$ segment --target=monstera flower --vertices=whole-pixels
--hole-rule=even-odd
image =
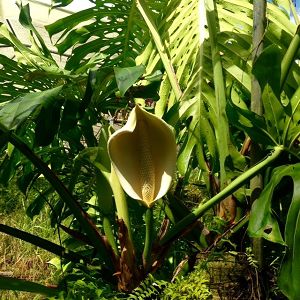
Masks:
[[[121,184],[125,192],[134,199],[141,200],[144,205],[151,207],[155,201],[161,198],[169,189],[175,169],[176,161],[176,144],[174,134],[172,128],[164,121],[152,114],[147,112],[137,105],[130,113],[127,123],[120,129],[111,135],[108,142],[108,151],[114,168]]]

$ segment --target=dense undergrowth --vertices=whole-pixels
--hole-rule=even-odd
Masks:
[[[0,275],[11,276],[36,282],[49,285],[57,283],[56,268],[48,263],[54,257],[51,253],[21,240],[6,234],[0,232]],[[53,241],[59,243],[59,239],[58,235],[50,225],[49,214],[49,207],[45,207],[40,214],[32,219],[26,215],[26,207],[34,195],[30,194],[29,198],[26,198],[19,190],[14,182],[5,187],[1,187],[0,208],[0,218],[2,224],[8,225]],[[0,290],[0,300],[11,300],[16,299],[20,300],[33,299],[42,299],[42,296],[24,292],[6,291]]]
[[[49,299],[72,300],[82,299],[91,300],[122,299],[177,300],[210,299],[214,296],[218,299],[234,299],[238,296],[251,299],[257,299],[256,291],[261,288],[262,280],[258,272],[257,265],[250,248],[246,248],[244,252],[237,252],[233,249],[239,249],[239,245],[234,243],[234,239],[230,241],[226,236],[219,240],[210,254],[196,254],[197,250],[190,252],[185,244],[179,242],[172,249],[175,261],[171,260],[166,262],[164,268],[154,276],[150,275],[130,294],[119,293],[115,291],[115,286],[99,276],[100,269],[96,266],[70,263],[66,265],[62,265],[59,258],[42,249],[8,235],[0,233],[0,274],[7,276],[12,276],[48,285],[60,285],[63,291],[58,297]],[[51,227],[49,219],[50,208],[46,205],[39,215],[31,219],[26,214],[26,208],[36,195],[38,189],[32,189],[26,198],[19,190],[14,182],[7,187],[2,187],[2,195],[0,203],[1,210],[6,213],[1,213],[1,223],[32,233],[57,243],[65,242],[66,235],[62,232],[58,235],[57,231]],[[269,299],[286,299],[280,292],[276,284],[276,274],[278,270],[280,253],[275,253],[271,244],[268,244],[269,250],[274,253],[267,258],[271,262],[270,275],[264,277],[268,286]],[[24,292],[6,291],[0,291],[0,300],[9,300],[44,299],[43,296]],[[196,200],[203,196],[201,189],[194,184],[192,188],[182,192],[190,208],[196,205]],[[206,223],[209,229],[217,235],[222,231],[222,227],[226,224],[222,220],[213,216],[212,212],[206,216]],[[155,215],[156,222],[161,222],[160,215]],[[186,257],[186,253],[190,253],[190,258]],[[195,267],[190,267],[196,263]]]

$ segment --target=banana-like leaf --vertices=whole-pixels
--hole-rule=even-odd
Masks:
[[[225,126],[218,126],[220,122],[220,112],[222,108],[215,98],[215,91],[217,83],[214,77],[215,72],[211,48],[212,38],[208,33],[206,21],[204,1],[168,1],[166,8],[162,11],[158,29],[161,37],[165,44],[164,52],[169,54],[176,77],[183,93],[176,111],[171,108],[176,102],[176,98],[168,77],[163,80],[160,89],[160,99],[157,103],[155,113],[160,116],[165,115],[167,119],[171,118],[174,125],[176,121],[187,123],[186,134],[181,134],[183,139],[179,166],[182,172],[186,170],[189,161],[197,144],[198,153],[204,153],[205,140],[211,139],[202,130],[199,118],[203,113],[201,104],[194,105],[194,110],[190,110],[191,99],[200,103],[204,102],[207,112],[207,118],[215,130],[215,138],[220,135]],[[228,1],[216,1],[215,12],[218,16],[219,23],[214,26],[218,31],[214,33],[215,47],[219,50],[226,86],[231,85],[234,81],[237,96],[246,98],[250,96],[251,84],[251,59],[252,27],[253,23],[252,16],[253,6],[250,1],[236,0]],[[287,50],[297,28],[291,21],[286,11],[287,3],[276,3],[268,3],[267,13],[268,23],[265,39],[266,46],[274,44],[279,45],[282,54]],[[137,65],[143,63],[146,67],[146,73],[151,73],[161,68],[160,52],[151,40],[144,51],[136,60]],[[299,84],[299,76],[288,76],[286,89],[291,89],[293,94]],[[224,141],[222,145],[218,143],[214,145],[215,149],[212,153],[230,153],[231,146]],[[291,74],[296,74],[299,67],[293,62]],[[274,139],[268,136],[267,141],[274,144]],[[197,133],[202,133],[201,138],[193,136]],[[262,141],[265,135],[261,134]],[[169,116],[173,113],[174,117]]]
[[[281,64],[283,56],[283,52],[278,45],[272,45],[267,47],[266,47],[257,59],[253,67],[252,73],[253,73],[259,82],[262,89],[268,84],[272,89],[274,94],[279,98],[281,90],[280,89],[281,68]]]
[[[229,120],[233,125],[247,133],[254,141],[263,145],[268,146],[273,145],[273,146],[277,144],[276,140],[273,137],[268,131],[267,125],[264,118],[251,111],[246,108],[246,110],[238,106],[231,101],[228,101],[227,107],[226,109]]]
[[[268,133],[273,136],[274,140],[278,141],[278,145],[283,143],[282,139],[282,135],[284,126],[285,118],[284,108],[282,104],[278,98],[275,95],[272,88],[267,84],[264,89],[262,95],[262,99],[264,110],[264,116],[266,123]]]
[[[300,288],[299,284],[300,276],[299,270],[300,266],[300,226],[299,222],[300,204],[300,163],[294,165],[282,166],[278,167],[273,171],[270,182],[266,185],[259,198],[254,202],[251,211],[248,230],[250,235],[254,237],[263,237],[273,242],[276,242],[287,246],[287,252],[283,261],[279,275],[279,286],[285,295],[290,299],[297,299],[300,292]],[[280,227],[284,226],[284,238],[282,238]],[[283,193],[280,193],[279,187],[282,182],[286,183],[281,186]],[[283,207],[288,207],[288,212],[282,211]],[[289,203],[283,203],[280,205],[280,201],[292,201]],[[279,208],[279,212],[275,213],[274,207]],[[283,220],[280,216],[280,213],[283,217]],[[280,224],[279,219],[282,219]],[[289,180],[289,185],[287,180]]]

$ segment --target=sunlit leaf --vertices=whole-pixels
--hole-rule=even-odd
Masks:
[[[271,45],[265,49],[260,55],[256,61],[253,67],[253,73],[259,82],[263,91],[264,87],[268,84],[275,95],[279,98],[280,94],[280,90],[281,66],[282,57],[283,57],[282,49],[280,49],[278,45]]]
[[[64,7],[72,3],[74,1],[72,0],[51,0],[52,8]]]
[[[123,68],[114,67],[114,70],[118,88],[119,88],[120,94],[122,96],[124,96],[127,90],[143,75],[145,71],[145,67],[142,65],[139,66]]]
[[[262,96],[262,101],[264,109],[264,117],[266,122],[268,134],[269,133],[278,143],[282,143],[282,135],[284,126],[285,118],[284,108],[282,104],[278,98],[274,94],[273,90],[269,84],[266,84],[263,91]]]
[[[269,145],[277,145],[276,141],[268,131],[264,118],[247,109],[243,109],[233,103],[233,102],[229,101],[226,109],[229,120],[233,125],[247,133],[251,138],[258,143],[268,146]]]

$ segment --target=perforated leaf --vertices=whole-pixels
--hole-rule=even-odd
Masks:
[[[279,275],[279,286],[285,295],[290,299],[297,299],[300,292],[299,286],[300,252],[300,226],[299,222],[300,204],[300,164],[293,164],[295,165],[282,166],[275,169],[272,174],[270,182],[266,185],[259,198],[254,202],[251,211],[248,230],[251,236],[258,237],[263,237],[273,242],[283,244],[287,246],[287,252],[283,261]],[[284,237],[282,237],[278,220],[285,222]],[[283,217],[283,221],[275,212],[274,207],[279,207],[280,213]],[[282,182],[286,183],[281,188],[282,192],[277,189]],[[282,211],[285,206],[289,212]],[[285,202],[280,205],[283,200]]]
[[[72,0],[51,0],[52,6],[53,8],[64,7],[72,3],[74,1]]]
[[[0,80],[1,84],[0,86],[1,102],[7,101],[19,95],[19,94],[26,93],[30,91],[40,91],[48,88],[53,84],[49,78],[40,78],[36,80],[27,80],[31,71],[29,67],[25,65],[19,65],[16,61],[12,60],[1,54],[0,55]]]
[[[64,53],[75,46],[70,57],[67,62],[66,68],[70,70],[77,68],[79,64],[84,64],[86,57],[94,54],[100,52],[107,56],[103,63],[106,64],[122,66],[133,66],[135,57],[140,53],[145,45],[149,40],[149,33],[136,7],[136,3],[132,0],[120,1],[112,1],[109,3],[103,0],[97,2],[96,6],[79,12],[62,19],[46,27],[51,37],[57,34],[61,35],[60,36],[56,45],[60,54]],[[150,7],[158,12],[162,10],[164,6],[164,1],[148,1]]]

